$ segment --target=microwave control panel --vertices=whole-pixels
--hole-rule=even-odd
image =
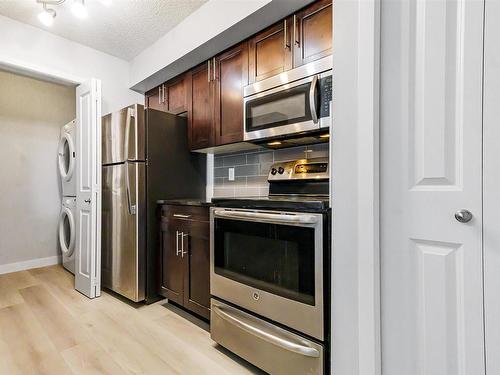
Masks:
[[[319,79],[318,81],[319,95],[320,99],[319,118],[330,117],[330,102],[332,101],[333,91],[332,78],[332,74],[327,76]]]

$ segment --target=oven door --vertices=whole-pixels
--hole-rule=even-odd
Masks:
[[[323,283],[323,216],[319,214],[218,208],[211,208],[211,294],[260,315],[320,340],[324,340]]]

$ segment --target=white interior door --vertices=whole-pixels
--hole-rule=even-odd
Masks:
[[[382,0],[381,13],[381,225],[381,306],[382,370],[384,375],[480,375],[485,373],[484,350],[482,263],[482,109],[483,1],[407,0]],[[453,216],[461,209],[469,210],[473,216],[469,222],[461,223]]]
[[[99,80],[93,79],[77,87],[76,91],[77,129],[77,213],[76,217],[77,227],[75,266],[75,289],[90,298],[99,297],[101,292],[100,279],[101,245],[101,119],[101,86]]]

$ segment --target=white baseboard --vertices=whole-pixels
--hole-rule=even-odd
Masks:
[[[53,256],[51,257],[41,258],[29,260],[26,261],[0,265],[0,274],[10,273],[25,270],[42,267],[49,266],[57,264],[60,264],[62,260],[60,256]]]

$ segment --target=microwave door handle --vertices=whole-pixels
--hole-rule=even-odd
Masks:
[[[312,347],[296,342],[291,341],[285,337],[281,337],[264,326],[260,328],[257,323],[251,320],[247,320],[242,316],[235,316],[229,311],[225,311],[226,309],[213,304],[212,308],[216,315],[243,330],[265,341],[289,351],[308,357],[318,358],[320,356],[318,350]]]
[[[309,215],[305,214],[301,215],[289,215],[258,212],[235,211],[215,210],[213,216],[223,218],[248,219],[256,219],[269,222],[280,223],[315,224],[318,220],[317,216]]]
[[[311,83],[309,93],[309,100],[311,116],[312,120],[315,124],[318,123],[318,118],[316,102],[315,97],[316,99],[316,90],[318,79],[318,75],[314,75],[314,76]]]

